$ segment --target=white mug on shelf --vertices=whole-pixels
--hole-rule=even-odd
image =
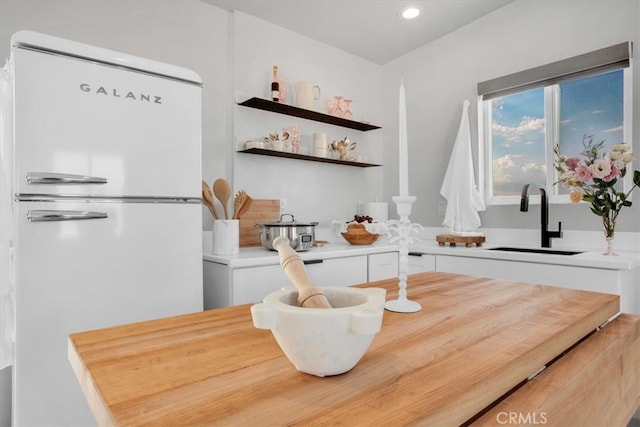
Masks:
[[[325,133],[314,133],[313,136],[313,143],[314,149],[327,149],[328,145],[328,135]]]

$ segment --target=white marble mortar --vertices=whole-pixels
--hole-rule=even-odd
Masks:
[[[297,307],[297,290],[292,287],[269,294],[262,302],[251,307],[254,327],[264,329],[270,329],[284,353],[298,371],[322,377],[341,374],[350,370],[358,363],[381,328],[386,292],[382,288],[321,287],[323,292],[331,305],[331,309]]]

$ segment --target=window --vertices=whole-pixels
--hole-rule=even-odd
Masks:
[[[545,184],[552,203],[568,202],[568,196],[561,186],[556,185],[556,172],[553,166],[553,146],[558,144],[562,153],[569,156],[576,156],[582,151],[584,135],[592,136],[594,141],[605,140],[605,147],[624,142],[631,143],[631,72],[629,66],[631,43],[625,43],[588,54],[478,84],[481,106],[480,110],[481,151],[484,164],[480,168],[484,194],[488,204],[519,204],[522,187],[528,183]],[[612,65],[585,68],[584,59],[587,55],[593,60],[593,53],[599,62],[603,52],[610,53],[612,48],[618,48],[613,54],[617,58]],[[622,186],[631,187],[631,174],[627,174]],[[626,62],[618,60],[620,56],[626,56]]]
[[[540,88],[526,91],[487,101],[487,108],[491,108],[490,120],[487,124],[486,128],[489,133],[491,160],[491,167],[489,171],[491,178],[491,194],[495,197],[512,196],[519,195],[524,185],[530,182],[542,183],[546,182],[545,138],[545,128],[544,90]]]

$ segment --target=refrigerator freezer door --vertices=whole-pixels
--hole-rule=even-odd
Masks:
[[[70,333],[85,330],[202,310],[201,217],[201,206],[197,204],[132,203],[20,202],[17,209],[18,237],[16,251],[16,325],[17,329],[15,379],[14,414],[16,425],[71,425],[91,425],[95,423],[79,385],[67,360],[67,338]],[[36,222],[28,220],[28,212],[56,211],[105,213],[106,218]]]
[[[199,85],[134,71],[124,68],[56,54],[46,54],[17,47],[14,51],[15,117],[15,194],[46,194],[138,197],[201,197],[201,89]],[[79,182],[47,179],[47,176],[96,178]]]
[[[191,70],[171,64],[163,63],[144,58],[85,44],[71,40],[31,31],[23,30],[13,34],[11,38],[11,45],[40,50],[49,53],[65,52],[68,56],[87,59],[96,62],[111,64],[117,66],[139,70],[159,75],[166,76],[190,82],[201,84],[202,80],[198,74]]]

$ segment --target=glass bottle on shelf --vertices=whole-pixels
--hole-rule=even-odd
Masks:
[[[280,90],[278,77],[277,72],[278,74],[278,66],[274,65],[273,68],[273,75],[271,83],[271,95],[272,101],[277,102],[279,102],[280,96]]]

